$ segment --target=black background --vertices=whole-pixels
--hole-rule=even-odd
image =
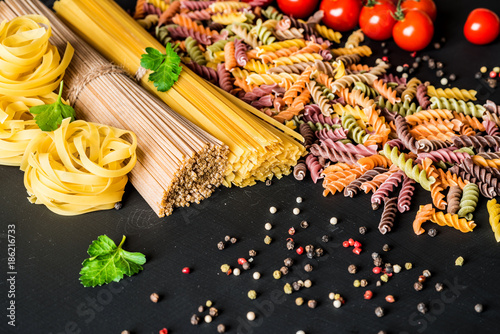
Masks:
[[[381,211],[370,210],[369,196],[361,195],[353,199],[339,195],[323,197],[321,184],[313,184],[310,179],[299,182],[288,176],[269,187],[262,184],[242,189],[221,188],[199,205],[175,210],[172,216],[160,220],[131,186],[127,187],[123,209],[93,213],[75,217],[58,216],[42,206],[29,204],[23,184],[23,173],[16,168],[0,166],[1,268],[7,273],[7,255],[6,236],[8,224],[16,224],[17,260],[16,303],[17,314],[15,331],[6,324],[7,288],[5,279],[0,280],[0,295],[3,300],[0,322],[0,332],[36,333],[119,333],[125,329],[138,333],[156,333],[165,326],[172,333],[202,332],[215,334],[217,323],[224,323],[232,334],[240,328],[242,333],[293,333],[301,329],[308,333],[377,333],[380,329],[393,333],[444,333],[499,332],[500,260],[498,247],[488,222],[485,199],[481,199],[474,217],[478,225],[473,233],[463,234],[451,228],[425,223],[424,228],[437,227],[439,234],[434,238],[414,235],[411,223],[419,204],[430,203],[430,194],[418,188],[411,212],[398,216],[393,231],[385,236],[376,231]],[[500,66],[500,41],[488,46],[473,46],[463,38],[462,27],[468,12],[483,5],[500,13],[500,3],[496,1],[437,1],[438,9],[435,38],[447,37],[441,50],[429,49],[418,54],[428,54],[445,65],[444,72],[458,75],[456,86],[478,90],[480,103],[489,98],[500,102],[500,89],[492,91],[473,75],[482,66]],[[124,249],[145,253],[148,259],[143,272],[122,282],[95,288],[84,288],[77,279],[90,242],[105,233],[118,243],[123,235],[127,236]],[[285,249],[286,231],[293,226],[297,229],[295,240],[300,244],[321,245],[320,237],[327,233],[332,240],[323,246],[327,254],[319,261],[311,261]],[[376,288],[370,254],[374,251],[381,252],[385,261],[402,265],[412,261],[414,269],[397,274],[386,284]],[[209,298],[221,313],[212,323],[193,327],[189,321],[191,315]],[[258,250],[251,269],[238,277],[221,274],[219,267],[225,263],[235,265],[238,257],[247,257],[249,249]],[[313,287],[285,297],[282,293],[285,282],[291,282],[305,275],[313,281]],[[393,65],[412,64],[410,54],[398,50],[391,40],[389,57]],[[282,280],[274,280],[271,272],[280,268],[288,255],[299,263]],[[352,287],[353,279],[367,279],[375,297],[367,302],[362,298],[365,289]],[[341,242],[351,237],[363,243],[363,252],[358,256],[341,246]],[[423,291],[417,292],[411,287],[425,268],[433,272]],[[334,309],[327,295],[331,290],[339,293],[348,301],[341,309]],[[227,234],[238,238],[238,242],[221,252],[215,246]],[[319,301],[316,309],[295,306],[294,300],[298,296]],[[434,71],[422,67],[417,73],[418,77],[439,85]],[[431,306],[426,317],[416,313],[416,306],[421,301]],[[258,317],[251,326],[244,320],[247,311],[255,311]],[[382,56],[381,44],[368,41],[376,56]],[[383,306],[387,313],[382,319],[373,314],[376,306]],[[253,302],[245,296],[250,288],[258,291],[258,298]],[[301,267],[310,261],[316,270],[306,275]],[[161,296],[159,304],[153,304],[148,298],[153,291]],[[445,282],[446,289],[439,294],[433,287],[436,282]],[[481,315],[473,311],[475,303],[482,303],[486,309]],[[352,263],[358,266],[358,274],[350,275],[346,269]],[[458,255],[466,259],[463,267],[453,266]],[[364,237],[358,234],[358,227],[365,225],[370,230]],[[397,303],[389,304],[383,299],[388,294],[394,295]],[[299,221],[308,220],[311,226],[306,230],[299,228]],[[274,239],[270,246],[262,242],[267,233]],[[263,275],[259,281],[254,281],[251,276],[255,270]],[[181,269],[186,266],[193,268],[191,275],[182,274]],[[272,216],[268,210],[271,205],[278,207],[278,213]],[[340,222],[334,227],[328,223],[334,215]],[[392,250],[385,254],[381,248],[387,242]],[[295,206],[302,210],[298,217],[291,213]],[[266,232],[264,224],[269,221],[275,227]],[[303,197],[303,204],[294,203],[297,196]]]

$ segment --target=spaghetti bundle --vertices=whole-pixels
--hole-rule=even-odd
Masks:
[[[229,165],[224,176],[224,185],[250,186],[257,181],[263,181],[274,176],[280,177],[291,172],[291,168],[304,153],[305,148],[290,136],[303,140],[301,136],[247,104],[226,92],[221,91],[196,75],[184,66],[178,81],[171,89],[163,93],[157,91],[152,82],[148,81],[148,73],[140,68],[140,58],[146,47],[153,47],[164,53],[166,49],[115,3],[109,0],[62,0],[55,3],[54,8],[59,16],[106,57],[125,68],[129,74],[136,75],[143,85],[163,100],[175,111],[219,139],[229,147]],[[257,115],[262,119],[254,117],[250,113]],[[282,129],[284,133],[269,124]]]
[[[227,163],[227,148],[218,140],[174,112],[133,82],[120,68],[113,66],[63,24],[51,11],[38,1],[11,0],[0,4],[0,18],[5,19],[12,19],[19,15],[40,14],[48,18],[53,27],[51,42],[60,49],[68,42],[75,48],[75,55],[65,74],[66,95],[69,102],[74,105],[78,117],[91,122],[109,124],[115,128],[124,128],[135,133],[138,139],[137,154],[137,163],[130,173],[130,181],[152,208],[160,217],[170,214],[174,207],[185,206],[208,197],[221,182]],[[123,161],[125,165],[128,161],[129,157]]]

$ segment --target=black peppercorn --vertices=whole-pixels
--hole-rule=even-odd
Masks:
[[[238,240],[234,237],[231,237],[230,242],[233,244],[235,244],[237,241]]]
[[[292,285],[293,290],[298,291],[300,290],[301,286],[298,282],[293,282]]]
[[[436,68],[436,63],[433,61],[429,60],[428,65],[429,69],[431,69],[431,70]]]
[[[270,180],[266,180],[265,185],[267,186],[271,186],[272,185],[272,181]]]
[[[383,308],[379,306],[379,308],[378,306],[375,310],[375,313],[377,317],[383,317],[384,315],[384,310]]]
[[[436,49],[440,49],[441,48],[441,44],[437,42],[435,43],[434,44],[434,48]]]
[[[288,267],[291,267],[293,264],[293,260],[290,258],[286,258],[284,261],[284,265]]]
[[[437,69],[443,69],[444,68],[444,64],[441,62],[437,62],[436,65]]]
[[[367,228],[365,226],[361,226],[359,229],[359,233],[362,235],[363,235],[367,232]]]
[[[315,251],[316,257],[320,257],[323,256],[324,252],[325,251],[321,248],[317,248]]]
[[[245,270],[251,269],[250,268],[250,264],[249,262],[245,262],[242,264],[242,268]]]
[[[439,79],[439,77],[443,77],[444,76],[444,72],[442,70],[438,70],[437,72],[436,70],[436,75]]]
[[[357,268],[354,264],[350,264],[352,265],[349,265],[348,270],[349,273],[351,274],[355,274],[357,272]]]
[[[300,225],[301,228],[305,229],[309,226],[308,222],[304,220],[304,221],[301,222]]]
[[[413,288],[417,291],[421,291],[423,288],[423,286],[421,282],[415,282],[413,287],[415,287]]]
[[[441,292],[442,291],[444,287],[442,283],[436,283],[435,285],[435,289],[437,292]]]
[[[431,58],[427,55],[424,55],[422,58],[423,61],[429,61],[430,59]]]
[[[249,252],[249,256],[252,257],[256,256],[256,254],[257,254],[255,250],[250,250]]]
[[[315,253],[311,251],[312,252],[307,252],[306,254],[307,258],[311,259],[315,257],[314,256]]]
[[[288,250],[293,250],[295,246],[294,241],[290,240],[286,242],[288,243],[287,244],[286,246]]]
[[[434,228],[430,228],[428,231],[428,235],[431,237],[435,237],[437,234],[437,230]]]
[[[475,79],[481,79],[482,77],[482,73],[480,72],[478,72],[474,75]]]
[[[283,275],[287,275],[289,272],[289,271],[288,267],[284,266],[283,265],[280,269],[280,271]]]
[[[118,203],[117,201],[114,205],[115,210],[120,210],[123,206],[122,202],[120,200]]]
[[[385,55],[389,54],[389,49],[385,48],[384,50],[383,48],[383,54]]]
[[[389,274],[393,273],[393,268],[391,264],[390,263],[386,263],[385,266],[385,271],[388,275]]]
[[[389,252],[390,248],[388,244],[384,244],[383,247],[383,251],[387,252],[388,250]]]
[[[209,315],[213,317],[217,317],[218,315],[218,310],[214,307],[210,307],[209,311]]]
[[[304,266],[304,270],[307,272],[311,272],[313,269],[312,265],[311,264],[307,264]]]
[[[415,58],[415,62],[420,63],[422,60],[422,58],[418,56],[418,57]]]
[[[494,89],[495,87],[496,89],[497,84],[497,80],[493,78],[489,78],[488,77],[487,82],[490,88]]]
[[[314,246],[312,245],[306,245],[304,249],[306,252],[314,252]]]
[[[455,81],[456,79],[456,75],[452,73],[452,74],[449,75],[449,81]]]
[[[329,242],[329,236],[327,235],[323,235],[321,239],[323,243],[324,242],[325,243]]]
[[[225,333],[226,329],[226,328],[224,324],[219,324],[217,327],[217,332],[220,333]]]
[[[317,304],[317,301],[315,300],[309,300],[307,304],[309,308],[316,308]]]
[[[224,242],[220,241],[217,245],[217,247],[219,250],[223,250],[225,247],[225,246]]]
[[[193,314],[190,320],[192,325],[198,325],[200,320],[200,318],[195,314]]]
[[[408,71],[409,74],[413,74],[415,71],[415,69],[414,68],[410,68]]]
[[[375,259],[374,262],[374,266],[378,267],[382,266],[383,262],[381,257],[379,257]]]
[[[483,305],[481,304],[477,304],[474,306],[474,310],[478,313],[481,313],[483,310]]]
[[[366,287],[368,285],[368,281],[366,279],[362,279],[361,281],[360,279],[360,286],[362,287]]]
[[[427,278],[431,277],[431,272],[428,270],[424,270],[423,272],[423,276]]]
[[[427,308],[425,304],[422,302],[417,305],[417,309],[420,313],[425,314],[427,312]]]
[[[375,252],[374,251],[371,255],[372,259],[374,260],[380,257],[379,253]]]

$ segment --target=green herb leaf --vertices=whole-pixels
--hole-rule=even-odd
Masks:
[[[73,120],[74,122],[75,112],[71,106],[63,104],[61,99],[63,86],[63,81],[61,81],[60,86],[59,94],[57,99],[55,103],[51,104],[44,105],[34,106],[30,108],[30,113],[36,115],[34,119],[39,127],[42,131],[55,131],[61,124],[63,119],[70,117],[72,122]]]
[[[98,239],[92,242],[87,252],[91,257],[84,260],[82,264],[83,266],[80,272],[80,281],[86,287],[93,287],[112,282],[118,282],[126,275],[131,276],[143,270],[142,266],[146,261],[145,255],[138,252],[129,252],[121,249],[126,238],[125,235],[117,248],[113,240],[105,235],[100,235]]]
[[[141,66],[152,71],[148,78],[149,80],[154,82],[154,85],[158,91],[163,92],[169,90],[178,79],[182,68],[180,65],[181,60],[177,53],[175,52],[170,43],[167,43],[166,48],[166,53],[164,54],[153,48],[149,47],[144,50],[148,53],[141,55]]]

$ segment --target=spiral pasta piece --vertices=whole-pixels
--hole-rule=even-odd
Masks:
[[[452,215],[448,213],[444,214],[443,212],[434,212],[431,216],[430,220],[435,223],[441,226],[448,226],[453,227],[458,230],[464,233],[472,232],[476,224],[472,221],[467,221],[465,218],[461,218],[457,215]]]
[[[289,48],[294,46],[298,48],[302,48],[306,45],[305,40],[301,39],[295,39],[291,40],[283,41],[273,43],[268,45],[260,46],[256,47],[259,55],[260,54],[267,52],[274,52],[281,49],[285,48]]]
[[[257,85],[259,86],[264,84],[268,85],[276,83],[281,86],[286,79],[293,83],[298,80],[299,75],[295,74],[282,73],[276,74],[262,74],[252,73],[246,78],[246,82],[250,85]]]
[[[286,30],[276,30],[275,29],[274,34],[278,40],[283,41],[293,39],[303,39],[304,37],[303,33],[303,29],[298,29],[294,27],[291,28]]]
[[[342,34],[331,29],[323,25],[317,24],[315,26],[315,30],[323,37],[338,44],[339,43],[342,36]]]
[[[372,52],[371,48],[365,45],[364,46],[360,46],[351,48],[342,48],[332,49],[332,53],[334,56],[338,56],[354,54],[361,56],[367,57],[371,55],[373,53]]]
[[[329,160],[333,162],[341,162],[346,163],[351,165],[356,164],[358,158],[363,156],[349,152],[338,151],[331,147],[330,147],[323,142],[319,146],[318,144],[314,144],[310,147],[310,151],[313,155],[322,157]]]
[[[318,180],[323,178],[324,177],[322,174],[323,169],[321,165],[319,164],[318,159],[317,157],[312,154],[309,154],[306,158],[305,163],[306,161],[307,169],[309,170],[311,178],[315,184]]]
[[[403,92],[401,96],[402,96],[403,101],[411,101],[416,95],[418,86],[421,84],[421,81],[417,78],[414,77],[408,81],[406,88]],[[446,109],[444,108],[432,108],[435,109]]]
[[[266,64],[254,59],[250,59],[244,67],[246,69],[253,72],[260,74],[264,74],[268,72],[270,68],[270,66]]]
[[[190,37],[186,38],[185,43],[186,50],[192,61],[193,61],[200,65],[206,65],[207,62],[196,40]]]
[[[421,226],[423,223],[431,219],[433,214],[435,213],[435,211],[431,204],[426,204],[428,205],[421,205],[418,210],[415,218],[413,222],[413,229],[415,234],[418,235],[423,234],[425,231]]]
[[[267,73],[284,73],[297,74],[299,75],[303,73],[307,67],[311,66],[315,63],[311,62],[303,62],[305,63],[300,63],[289,65],[283,65],[272,67],[267,70]]]
[[[262,20],[258,19],[256,26],[250,31],[250,33],[256,35],[258,38],[262,43],[262,44],[267,45],[272,44],[276,39],[272,34],[272,33],[267,27],[262,24]]]
[[[477,149],[492,147],[500,147],[500,136],[488,136],[490,135],[482,136],[466,136],[460,135],[462,136],[456,136],[452,138],[453,143],[456,147],[460,148],[465,147],[469,147],[471,146]]]
[[[306,82],[307,87],[309,90],[311,94],[313,101],[320,107],[321,111],[324,116],[330,116],[333,112],[333,110],[327,99],[323,96],[322,92],[319,87],[315,81],[311,81],[307,83]]]
[[[348,166],[345,170],[345,165],[337,166],[340,164],[335,164],[337,165],[332,165],[324,169],[323,173],[324,177],[323,186],[325,188],[323,192],[323,196],[326,196],[331,193],[333,196],[337,191],[341,192],[348,184],[363,174],[364,170],[360,167],[354,168]]]
[[[487,202],[487,208],[489,215],[489,222],[497,242],[500,242],[500,204],[497,203],[496,199],[492,199]]]
[[[407,123],[405,118],[398,114],[395,118],[395,122],[397,134],[398,138],[402,141],[405,146],[414,153],[417,153],[418,149],[418,147],[416,139],[410,134],[408,123]]]
[[[296,180],[301,181],[303,180],[306,174],[307,168],[306,164],[301,160],[295,165],[293,171],[293,175]]]
[[[473,102],[467,102],[463,100],[456,100],[455,98],[451,98],[439,97],[434,96],[430,98],[431,105],[430,103],[430,108],[435,109],[446,109],[472,116],[482,118],[486,109],[482,105],[471,103]]]
[[[242,12],[230,12],[228,13],[218,13],[210,17],[213,22],[219,23],[225,25],[229,25],[235,23],[242,23],[246,21],[247,19],[246,15]]]
[[[459,205],[458,216],[465,218],[468,220],[472,220],[473,216],[473,212],[475,211],[479,197],[479,189],[477,185],[473,183],[469,183],[464,187],[461,199]]]
[[[415,188],[414,185],[415,181],[405,175],[402,184],[401,189],[398,196],[397,203],[398,209],[400,213],[402,213],[410,210],[410,208],[412,197],[414,193]]]
[[[298,78],[292,86],[291,88],[286,91],[283,97],[283,99],[287,105],[291,105],[294,100],[306,87],[310,80],[310,76],[312,72],[313,68],[312,67],[308,67]]]
[[[401,100],[401,99],[397,97],[397,92],[395,91],[385,83],[381,80],[378,79],[373,81],[372,86],[376,89],[378,93],[388,100],[390,103],[394,104],[402,101]]]
[[[388,198],[389,194],[395,190],[403,180],[405,175],[403,171],[399,170],[388,177],[373,194],[371,197],[371,202],[373,210],[377,210],[384,200],[386,198]]]
[[[279,21],[283,18],[283,14],[281,13],[275,8],[271,6],[268,6],[266,9],[261,11],[261,13],[265,18]]]
[[[413,165],[413,159],[406,159],[404,153],[399,153],[399,152],[396,146],[391,149],[389,145],[385,145],[383,151],[384,155],[390,159],[394,165],[395,164],[409,177],[421,184],[424,189],[430,191],[430,186],[437,180],[433,177],[428,177],[426,171],[422,169],[417,165]]]
[[[150,14],[145,17],[145,18],[137,20],[137,21],[144,29],[148,30],[157,25],[159,20],[159,16],[154,14]]]
[[[345,187],[344,192],[344,196],[347,197],[354,197],[358,192],[363,184],[370,181],[376,176],[387,171],[387,169],[382,167],[375,167],[374,169],[366,171],[365,173],[355,180],[353,181]]]
[[[252,48],[256,48],[261,45],[261,43],[257,38],[257,36],[249,33],[246,29],[241,26],[237,25],[233,25],[231,31],[237,36],[241,39],[247,44],[251,46]]]
[[[361,144],[365,143],[368,139],[369,139],[370,135],[366,133],[366,131],[357,123],[355,117],[349,114],[345,114],[342,118],[342,126],[349,131],[348,136],[353,139],[356,143]]]
[[[439,120],[448,120],[453,118],[453,115],[451,111],[443,109],[432,109],[428,110],[423,110],[412,115],[406,116],[406,120],[409,125],[413,125],[420,124],[427,121],[434,119]]]
[[[219,35],[217,31],[213,31],[208,28],[198,24],[192,20],[188,17],[177,14],[172,18],[172,22],[182,27],[184,27],[192,30],[201,34],[204,34],[210,36],[214,36]]]
[[[355,82],[354,85],[353,90],[358,90],[362,91],[367,97],[375,98],[374,97],[378,96],[378,92],[373,88],[369,86],[362,82]]]
[[[244,2],[228,1],[224,1],[222,2],[215,2],[211,3],[208,7],[213,13],[228,11],[244,9],[250,8],[249,4]]]
[[[428,109],[428,108],[430,105],[430,100],[428,95],[427,94],[427,85],[422,83],[423,84],[418,85],[416,95],[417,100],[422,109]]]
[[[301,54],[296,54],[285,57],[280,57],[276,59],[272,60],[275,66],[286,65],[290,65],[298,63],[307,62],[312,62],[318,59],[320,60],[324,59],[319,54],[315,53],[305,53]]]
[[[390,198],[384,198],[384,208],[378,228],[381,234],[385,234],[391,231],[393,227],[394,222],[397,210],[397,197]]]
[[[434,97],[443,98],[441,97],[448,98],[453,98],[459,100],[469,101],[470,100],[475,101],[476,97],[477,91],[473,90],[468,90],[456,88],[457,87],[441,89],[441,88],[436,89],[434,86],[430,85],[427,88],[427,93],[431,98]]]
[[[335,81],[331,84],[329,88],[335,93],[340,90],[349,86],[359,81],[365,83],[369,85],[372,85],[375,80],[376,82],[376,76],[372,74],[368,73],[365,73],[361,74],[356,74],[346,75]]]

